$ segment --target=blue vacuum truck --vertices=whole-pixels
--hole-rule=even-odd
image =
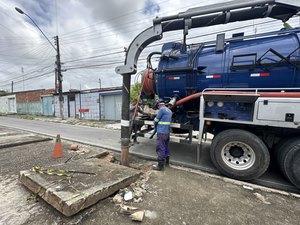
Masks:
[[[211,144],[210,151],[211,160],[217,169],[223,174],[229,177],[242,180],[251,180],[259,177],[268,169],[271,158],[276,161],[282,172],[296,187],[300,188],[300,28],[286,28],[271,32],[246,36],[242,33],[235,34],[230,38],[225,38],[225,34],[216,32],[216,40],[208,42],[186,45],[186,39],[189,29],[268,17],[280,20],[286,23],[290,18],[300,13],[300,1],[269,0],[263,1],[255,0],[253,1],[235,1],[190,9],[185,12],[172,16],[158,18],[154,19],[153,26],[140,33],[133,41],[129,47],[126,56],[125,65],[116,68],[116,72],[123,75],[124,86],[123,93],[122,128],[121,134],[122,152],[126,147],[130,130],[129,119],[126,112],[128,103],[128,78],[130,83],[130,75],[136,73],[136,65],[138,57],[143,49],[151,43],[162,38],[164,32],[176,30],[183,30],[183,43],[172,42],[163,44],[161,52],[152,52],[147,59],[147,70],[143,73],[142,84],[143,92],[141,97],[150,99],[156,96],[164,99],[173,112],[172,132],[186,134],[186,138],[179,141],[192,143],[193,131],[199,131],[198,139],[197,160],[199,162],[202,140],[206,133],[211,133],[214,137]],[[150,129],[153,121],[143,120],[136,120],[133,124],[144,125]],[[160,58],[157,68],[152,68],[151,57],[157,54]],[[140,136],[147,136],[148,128],[134,134]]]

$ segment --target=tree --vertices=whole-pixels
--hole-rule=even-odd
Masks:
[[[138,99],[138,96],[140,92],[141,87],[141,83],[138,82],[138,83],[132,85],[131,88],[130,97],[130,101],[132,101],[134,99]]]
[[[138,99],[139,94],[142,86],[142,84],[138,82],[133,85],[131,85],[130,101],[132,102],[133,99]],[[149,105],[150,107],[154,104],[155,100],[156,98],[157,100],[157,96],[156,95],[154,96],[153,97],[148,99],[149,98],[144,98],[140,100],[140,103]]]
[[[0,90],[0,96],[4,96],[8,94],[8,92],[3,90]]]

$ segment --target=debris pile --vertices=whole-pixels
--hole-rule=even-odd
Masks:
[[[146,217],[152,219],[156,218],[157,217],[157,213],[156,212],[147,210],[132,206],[129,206],[129,204],[142,202],[144,194],[148,191],[149,186],[148,188],[147,182],[149,179],[151,172],[150,168],[149,170],[144,171],[140,179],[133,183],[128,187],[123,189],[120,189],[118,193],[114,196],[112,200],[114,204],[118,206],[121,213],[128,215],[133,221],[137,221],[142,222],[145,216]]]

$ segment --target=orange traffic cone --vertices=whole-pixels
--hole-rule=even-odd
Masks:
[[[52,156],[54,158],[61,158],[63,156],[62,147],[60,136],[59,133],[56,138],[56,142],[54,148],[54,150]]]

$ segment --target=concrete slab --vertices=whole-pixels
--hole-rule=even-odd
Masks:
[[[84,160],[79,160],[65,164],[56,165],[49,168],[36,169],[35,173],[33,169],[24,171],[20,171],[19,179],[23,185],[46,201],[56,209],[67,216],[71,216],[86,208],[111,195],[120,189],[124,188],[137,180],[142,172],[137,170],[112,163],[102,159],[86,159]],[[52,176],[47,172],[47,169],[51,169]]]
[[[0,149],[10,147],[16,146],[33,143],[45,141],[52,140],[51,138],[47,138],[31,134],[23,132],[19,132],[13,133],[14,132],[10,132],[8,133],[0,133]]]

